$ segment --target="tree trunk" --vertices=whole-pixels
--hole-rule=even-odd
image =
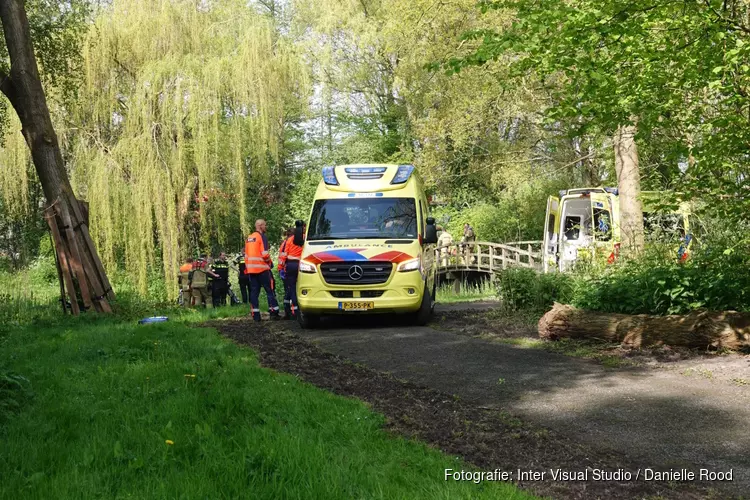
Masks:
[[[620,223],[622,243],[622,250],[627,253],[638,253],[644,246],[644,233],[642,204],[639,198],[640,192],[640,179],[638,150],[634,138],[636,131],[636,125],[623,125],[618,128],[613,138],[615,159],[615,166],[618,183],[620,210]]]
[[[80,206],[73,193],[62,157],[57,137],[54,130],[31,41],[28,19],[25,10],[23,0],[1,0],[0,5],[0,19],[11,64],[9,76],[0,70],[0,89],[7,97],[18,115],[22,125],[22,133],[31,151],[32,158],[46,198],[49,204],[53,204],[64,224],[62,229],[71,235],[69,258],[73,267],[79,270],[78,280],[83,289],[88,289],[90,283],[97,309],[107,312],[111,310],[104,297],[114,298],[112,290],[88,231],[88,227]]]
[[[634,347],[664,345],[694,348],[705,348],[709,347],[735,349],[750,347],[750,313],[742,313],[733,311],[723,312],[697,312],[682,316],[678,315],[666,316],[632,315],[594,312],[578,309],[571,306],[555,303],[552,309],[541,318],[538,324],[538,332],[541,339],[556,340],[563,338],[588,339],[599,339]]]

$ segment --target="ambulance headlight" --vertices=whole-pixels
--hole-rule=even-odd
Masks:
[[[400,263],[397,268],[397,272],[406,272],[419,270],[421,263],[421,259],[419,257]]]
[[[316,267],[315,265],[310,263],[303,260],[301,260],[299,264],[299,271],[305,273],[313,274],[316,273]]]

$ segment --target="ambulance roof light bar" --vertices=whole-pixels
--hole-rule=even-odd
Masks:
[[[396,174],[390,184],[402,184],[408,181],[410,177],[414,170],[414,165],[399,165]]]
[[[337,186],[339,185],[335,172],[335,167],[331,166],[327,166],[322,168],[322,173],[323,179],[326,185],[330,185]]]
[[[605,192],[610,194],[619,195],[619,191],[618,188],[608,187],[602,188],[578,188],[558,191],[561,198],[567,195],[572,195],[576,194],[585,196],[589,195],[593,192],[597,192],[601,193]]]

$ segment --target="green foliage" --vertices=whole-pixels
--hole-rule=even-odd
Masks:
[[[68,102],[75,97],[80,80],[80,49],[83,32],[88,28],[86,24],[92,13],[93,0],[69,0],[62,2],[55,0],[24,0],[24,6],[29,20],[31,40],[42,78],[47,90],[62,97],[62,101]],[[0,71],[8,75],[11,66],[3,31],[0,25]],[[4,132],[9,112],[14,113],[9,106],[1,106],[0,111],[0,134]]]
[[[384,418],[357,400],[337,396],[300,381],[297,377],[260,368],[256,353],[221,338],[214,329],[194,327],[179,321],[148,325],[100,319],[95,321],[71,320],[52,328],[27,328],[14,331],[5,345],[0,345],[0,359],[10,359],[8,370],[0,372],[0,389],[10,374],[15,413],[0,428],[1,498],[66,498],[92,497],[205,498],[217,496],[268,498],[502,498],[531,498],[509,483],[477,484],[442,480],[444,468],[460,469],[464,464],[422,444],[390,435],[382,429]],[[33,383],[35,398],[21,397],[16,373],[22,373]]]
[[[629,314],[648,314],[657,315],[684,314],[697,310],[723,311],[727,310],[750,311],[750,249],[746,240],[737,240],[736,231],[727,233],[717,226],[711,230],[700,243],[692,246],[690,258],[684,262],[678,262],[675,246],[667,242],[651,242],[642,254],[632,258],[621,260],[612,265],[600,264],[578,265],[573,272],[565,274],[556,273],[542,274],[526,269],[509,269],[500,274],[498,294],[504,306],[513,310],[531,309],[543,312],[550,307],[553,301],[570,304],[583,309]]]
[[[437,222],[447,229],[457,242],[463,234],[463,224],[467,222],[473,226],[479,241],[504,242],[538,240],[542,240],[547,195],[556,194],[559,189],[570,186],[563,180],[547,180],[521,183],[490,202],[481,202],[468,206],[457,206],[453,204],[434,208],[432,212]]]
[[[498,295],[503,308],[514,311],[529,310],[543,312],[550,308],[554,302],[566,302],[570,299],[572,291],[572,280],[568,275],[557,273],[541,274],[531,269],[523,268],[509,268],[500,273],[497,284],[498,288]]]
[[[451,72],[500,60],[511,61],[512,82],[522,83],[530,78],[539,78],[550,94],[545,111],[547,123],[583,134],[594,132],[610,134],[619,126],[637,122],[639,142],[645,144],[647,157],[655,167],[647,176],[658,179],[661,186],[671,185],[707,200],[715,211],[732,220],[746,220],[749,211],[746,180],[749,173],[747,111],[750,101],[750,67],[746,62],[750,52],[750,32],[747,3],[739,0],[694,2],[669,2],[597,0],[574,2],[563,0],[486,0],[479,3],[483,12],[513,12],[513,24],[472,30],[465,34],[465,41],[475,45],[469,54],[453,58],[444,66]]]
[[[286,222],[288,226],[293,227],[294,220],[308,220],[312,206],[312,201],[314,198],[317,187],[323,177],[319,168],[307,168],[299,171],[294,178],[290,190],[288,216]]]
[[[586,309],[632,314],[684,314],[694,310],[705,309],[718,311],[731,310],[750,311],[750,253],[747,248],[726,253],[723,246],[704,244],[687,262],[679,263],[672,252],[668,255],[652,250],[640,257],[611,267],[601,274],[584,274],[576,277],[575,293],[572,298],[572,305]]]

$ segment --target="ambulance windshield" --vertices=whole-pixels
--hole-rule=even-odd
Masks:
[[[315,200],[306,240],[341,239],[384,239],[389,238],[416,239],[418,235],[416,206],[414,198],[395,198],[370,197],[362,198]]]

